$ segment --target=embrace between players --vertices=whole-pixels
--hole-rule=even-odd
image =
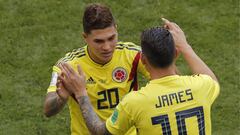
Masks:
[[[144,30],[141,35],[141,48],[130,42],[118,42],[118,35],[114,19],[109,8],[103,5],[97,4],[92,4],[86,7],[83,18],[83,36],[87,45],[81,48],[74,50],[58,61],[53,68],[52,78],[45,101],[44,109],[45,115],[49,117],[58,113],[68,101],[71,118],[71,135],[83,135],[92,134],[96,135],[107,134],[161,134],[165,135],[178,134],[190,134],[211,135],[211,105],[217,97],[220,89],[216,77],[209,67],[198,57],[186,40],[184,33],[178,25],[163,18],[164,27],[156,27]],[[175,62],[181,53],[194,75],[188,76],[184,76],[176,74],[176,69]],[[138,90],[137,77],[137,72],[142,73],[145,77],[150,79],[149,83],[144,87]]]

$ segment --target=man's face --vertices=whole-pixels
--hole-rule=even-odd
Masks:
[[[105,64],[109,62],[112,58],[115,47],[117,43],[118,37],[117,31],[115,26],[114,25],[104,29],[100,29],[92,30],[90,34],[83,34],[85,40],[88,45],[88,52],[91,58],[92,59],[97,63],[101,64]]]

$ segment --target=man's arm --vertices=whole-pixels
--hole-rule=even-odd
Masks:
[[[164,23],[166,28],[169,30],[173,37],[175,45],[177,49],[178,50],[182,53],[184,58],[188,64],[188,65],[193,73],[194,74],[204,74],[208,75],[213,79],[216,81],[218,81],[215,75],[211,70],[200,58],[193,50],[191,46],[188,44],[184,33],[178,25],[163,18]]]
[[[47,94],[45,99],[44,108],[44,112],[45,116],[50,117],[56,114],[61,111],[64,106],[66,103],[66,101],[65,101],[58,96],[57,92],[50,92],[48,93]]]
[[[190,47],[188,47],[182,51],[181,51],[183,55],[184,58],[188,64],[188,65],[193,73],[196,74],[204,74],[208,75],[213,79],[216,81],[218,81],[215,75],[211,70],[201,59],[193,50],[189,44],[188,46]]]
[[[44,108],[44,112],[45,116],[49,117],[55,115],[62,110],[62,109],[66,103],[68,99],[68,98],[70,95],[68,91],[66,89],[62,88],[62,89],[51,92],[48,92],[45,99]],[[54,79],[54,80],[51,85],[55,87],[52,87],[56,89],[57,85],[58,85],[57,80],[56,78],[56,80]],[[54,78],[58,76],[57,73],[55,77],[54,75]]]
[[[110,134],[106,127],[106,123],[101,121],[94,111],[91,104],[88,96],[80,96],[76,98],[78,99],[77,100],[82,113],[83,117],[88,128],[92,134],[97,135],[111,135],[111,132]]]

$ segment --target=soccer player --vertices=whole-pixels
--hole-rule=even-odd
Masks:
[[[141,73],[146,77],[150,77],[140,60],[140,47],[130,42],[118,42],[118,35],[115,21],[109,8],[100,4],[91,4],[86,7],[83,18],[83,27],[84,31],[83,36],[87,45],[81,48],[74,50],[58,61],[54,67],[53,65],[52,79],[49,88],[48,88],[44,106],[44,112],[47,117],[53,116],[59,112],[68,101],[71,119],[71,135],[87,135],[89,132],[86,126],[77,102],[76,95],[70,93],[64,89],[56,90],[56,85],[58,73],[60,73],[59,65],[63,62],[68,62],[76,71],[77,65],[81,65],[86,77],[86,86],[87,92],[90,98],[90,101],[93,106],[95,111],[101,120],[106,120],[112,113],[114,109],[125,94],[129,93],[132,90],[137,90],[137,72]]]
[[[73,70],[69,65],[65,63],[61,65],[62,72],[62,76],[59,76],[58,89],[64,88],[75,94],[75,95],[84,118],[87,125],[92,134],[96,135],[111,134],[123,134],[133,125],[137,128],[138,134],[146,135],[149,134],[153,135],[157,134],[168,135],[211,135],[211,121],[210,117],[211,113],[211,105],[217,97],[219,93],[219,85],[214,74],[209,68],[196,54],[186,40],[184,33],[177,24],[168,21],[164,19],[165,24],[165,28],[158,27],[145,30],[142,34],[141,39],[142,55],[141,59],[146,68],[149,72],[151,77],[151,81],[139,91],[134,91],[126,95],[120,103],[119,103],[111,117],[107,119],[106,123],[102,122],[94,112],[89,101],[88,95],[85,86],[83,70],[78,66],[78,73]],[[194,75],[190,76],[178,76],[174,71],[174,70],[175,59],[180,52],[183,56]]]

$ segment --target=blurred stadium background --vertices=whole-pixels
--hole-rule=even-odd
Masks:
[[[211,67],[218,77],[221,85],[221,92],[212,109],[213,135],[240,135],[240,107],[239,88],[240,62],[239,58],[240,50],[240,20],[240,7],[239,0],[100,0],[46,0],[0,0],[0,102],[0,135],[63,135],[70,134],[68,109],[67,105],[60,114],[51,118],[46,118],[43,114],[43,103],[47,88],[49,84],[51,76],[51,68],[59,58],[72,49],[82,46],[84,43],[81,36],[82,28],[82,16],[85,5],[91,2],[100,2],[110,6],[118,24],[119,40],[124,41],[131,41],[139,44],[139,40],[140,32],[145,28],[162,25],[160,18],[164,17],[177,23],[184,30],[189,42],[202,59]],[[181,57],[178,66],[182,73],[190,74]]]

